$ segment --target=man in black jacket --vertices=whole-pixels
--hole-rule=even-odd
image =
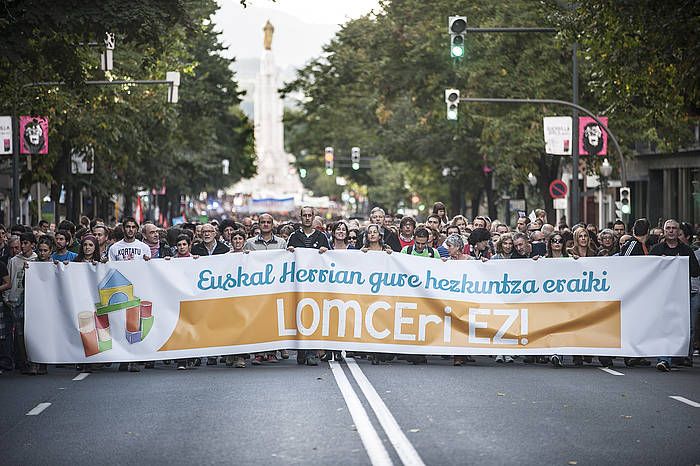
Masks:
[[[620,249],[620,256],[640,256],[649,254],[646,243],[647,243],[649,233],[650,225],[646,218],[641,218],[636,220],[632,228],[633,238],[626,242]]]
[[[654,246],[650,251],[650,255],[665,256],[684,256],[689,257],[689,273],[690,277],[696,277],[700,276],[700,265],[694,253],[690,247],[678,240],[678,235],[680,224],[674,219],[669,219],[664,224],[664,231],[665,241]],[[656,367],[660,371],[669,372],[671,367],[671,357],[659,357]],[[692,362],[692,345],[694,333],[691,328],[691,335],[689,353],[691,364]],[[691,315],[691,325],[693,320]]]
[[[217,240],[217,229],[214,225],[207,223],[202,226],[201,232],[203,240],[202,242],[192,246],[191,253],[192,255],[203,256],[224,254],[229,252],[231,250],[224,244]]]
[[[207,223],[202,226],[201,232],[203,240],[202,242],[192,246],[191,253],[194,256],[204,256],[224,254],[229,252],[231,250],[225,245],[217,240],[217,229],[214,225]],[[208,357],[207,361],[207,365],[212,366],[217,364],[217,357]]]
[[[287,251],[294,252],[295,248],[310,248],[317,249],[321,252],[326,252],[330,247],[326,235],[312,227],[315,215],[315,211],[313,207],[301,207],[300,216],[301,214],[301,224],[302,228],[293,232],[287,240]],[[297,350],[297,363],[301,365],[304,364],[311,366],[318,366],[317,350]]]

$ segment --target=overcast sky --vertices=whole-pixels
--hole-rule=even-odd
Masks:
[[[222,32],[221,41],[230,48],[226,56],[241,58],[260,58],[263,48],[263,34],[262,29],[268,18],[275,27],[272,49],[278,65],[300,67],[309,60],[319,55],[323,45],[329,42],[341,25],[350,19],[359,17],[378,7],[378,0],[279,0],[275,2],[268,0],[248,0],[248,8],[241,7],[239,0],[219,0],[221,7],[213,19],[215,23]]]

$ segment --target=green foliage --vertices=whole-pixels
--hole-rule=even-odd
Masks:
[[[469,26],[543,26],[543,13],[538,5],[526,1],[480,4],[470,2],[402,0],[382,3],[383,12],[348,22],[325,49],[322,56],[298,72],[298,78],[282,91],[302,91],[308,99],[302,103],[303,113],[290,122],[303,125],[298,139],[308,145],[342,147],[361,146],[365,155],[381,157],[391,162],[392,175],[398,174],[403,181],[400,190],[386,188],[395,185],[393,176],[385,177],[380,171],[348,175],[367,185],[371,200],[393,209],[408,195],[406,185],[429,202],[451,198],[455,210],[464,206],[464,198],[476,199],[491,180],[485,174],[485,167],[495,168],[500,182],[506,187],[525,181],[523,173],[533,170],[542,153],[541,130],[541,108],[510,108],[461,104],[459,120],[454,123],[445,119],[444,89],[451,87],[462,89],[462,96],[537,97],[566,98],[569,81],[560,79],[566,73],[568,54],[548,35],[469,34],[466,40],[466,58],[456,64],[450,59],[447,17],[454,14],[467,14]],[[388,191],[395,198],[387,199]]]
[[[700,3],[693,0],[671,0],[660,2],[652,0],[624,1],[602,0],[591,0],[579,3],[575,10],[557,8],[557,4],[552,4],[551,15],[570,41],[578,40],[581,45],[586,81],[584,91],[604,109],[614,125],[621,128],[622,140],[628,142],[643,141],[657,145],[659,151],[671,151],[686,146],[691,139],[690,123],[700,115],[700,42],[697,35],[700,30]]]
[[[282,92],[302,91],[305,96],[300,112],[287,122],[296,126],[290,148],[295,154],[303,147],[319,156],[313,163],[322,164],[322,147],[329,145],[348,151],[354,144],[362,147],[363,154],[389,160],[392,173],[347,171],[343,173],[368,187],[370,199],[393,209],[407,192],[385,189],[393,185],[394,175],[400,174],[411,191],[430,202],[449,199],[453,211],[464,209],[466,199],[477,207],[484,192],[492,216],[500,194],[516,195],[526,183],[528,171],[538,176],[540,193],[559,172],[562,159],[545,156],[542,138],[542,116],[571,114],[569,108],[526,105],[460,104],[458,121],[448,121],[443,97],[445,88],[460,88],[462,97],[546,98],[572,100],[572,43],[579,40],[580,103],[598,114],[609,116],[612,128],[626,149],[639,140],[654,142],[661,149],[672,149],[688,142],[689,115],[698,115],[698,39],[700,3],[690,0],[673,0],[668,2],[595,0],[577,3],[577,10],[567,10],[559,0],[493,2],[386,0],[378,13],[347,22],[318,58],[299,71],[296,80],[288,84]],[[469,27],[556,27],[560,34],[467,33],[464,59],[456,63],[450,58],[447,17],[466,14]],[[498,190],[491,192],[490,168]]]
[[[229,60],[219,56],[222,49],[210,18],[217,8],[216,1],[173,0],[105,1],[96,3],[75,1],[56,2],[18,0],[6,3],[0,23],[0,107],[0,114],[42,114],[50,117],[49,156],[34,157],[32,169],[21,174],[24,189],[37,180],[52,184],[55,191],[61,186],[86,186],[105,197],[115,193],[131,195],[140,189],[159,188],[165,182],[174,205],[179,203],[179,194],[196,194],[202,191],[220,189],[254,173],[253,134],[252,125],[239,109],[240,95]],[[162,80],[169,70],[181,71],[180,100],[176,105],[166,103],[166,86],[87,86],[85,80]],[[96,162],[94,176],[70,175],[70,149],[88,144],[95,148]],[[78,45],[92,41],[101,42],[105,31],[115,32],[114,71],[105,73],[99,70],[99,48]],[[61,81],[67,84],[54,87],[21,87],[36,81]],[[230,159],[230,175],[222,175],[221,164],[222,159]]]

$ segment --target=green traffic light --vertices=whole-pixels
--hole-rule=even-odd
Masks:
[[[463,45],[453,45],[451,49],[451,56],[454,58],[460,58],[464,56],[464,49]]]
[[[359,170],[360,166],[360,164],[356,162],[352,163],[352,169],[355,170]]]
[[[327,168],[326,170],[326,174],[329,176],[333,175],[333,169],[331,168]]]

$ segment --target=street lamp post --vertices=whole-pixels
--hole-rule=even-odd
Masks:
[[[607,186],[607,182],[612,173],[613,168],[606,157],[600,167],[599,176],[598,205],[599,228],[601,229],[604,228],[605,221],[604,192]]]
[[[535,188],[537,184],[538,180],[536,176],[531,172],[529,172],[527,177],[528,181],[532,188],[532,195],[535,196],[536,194],[536,190]]]

